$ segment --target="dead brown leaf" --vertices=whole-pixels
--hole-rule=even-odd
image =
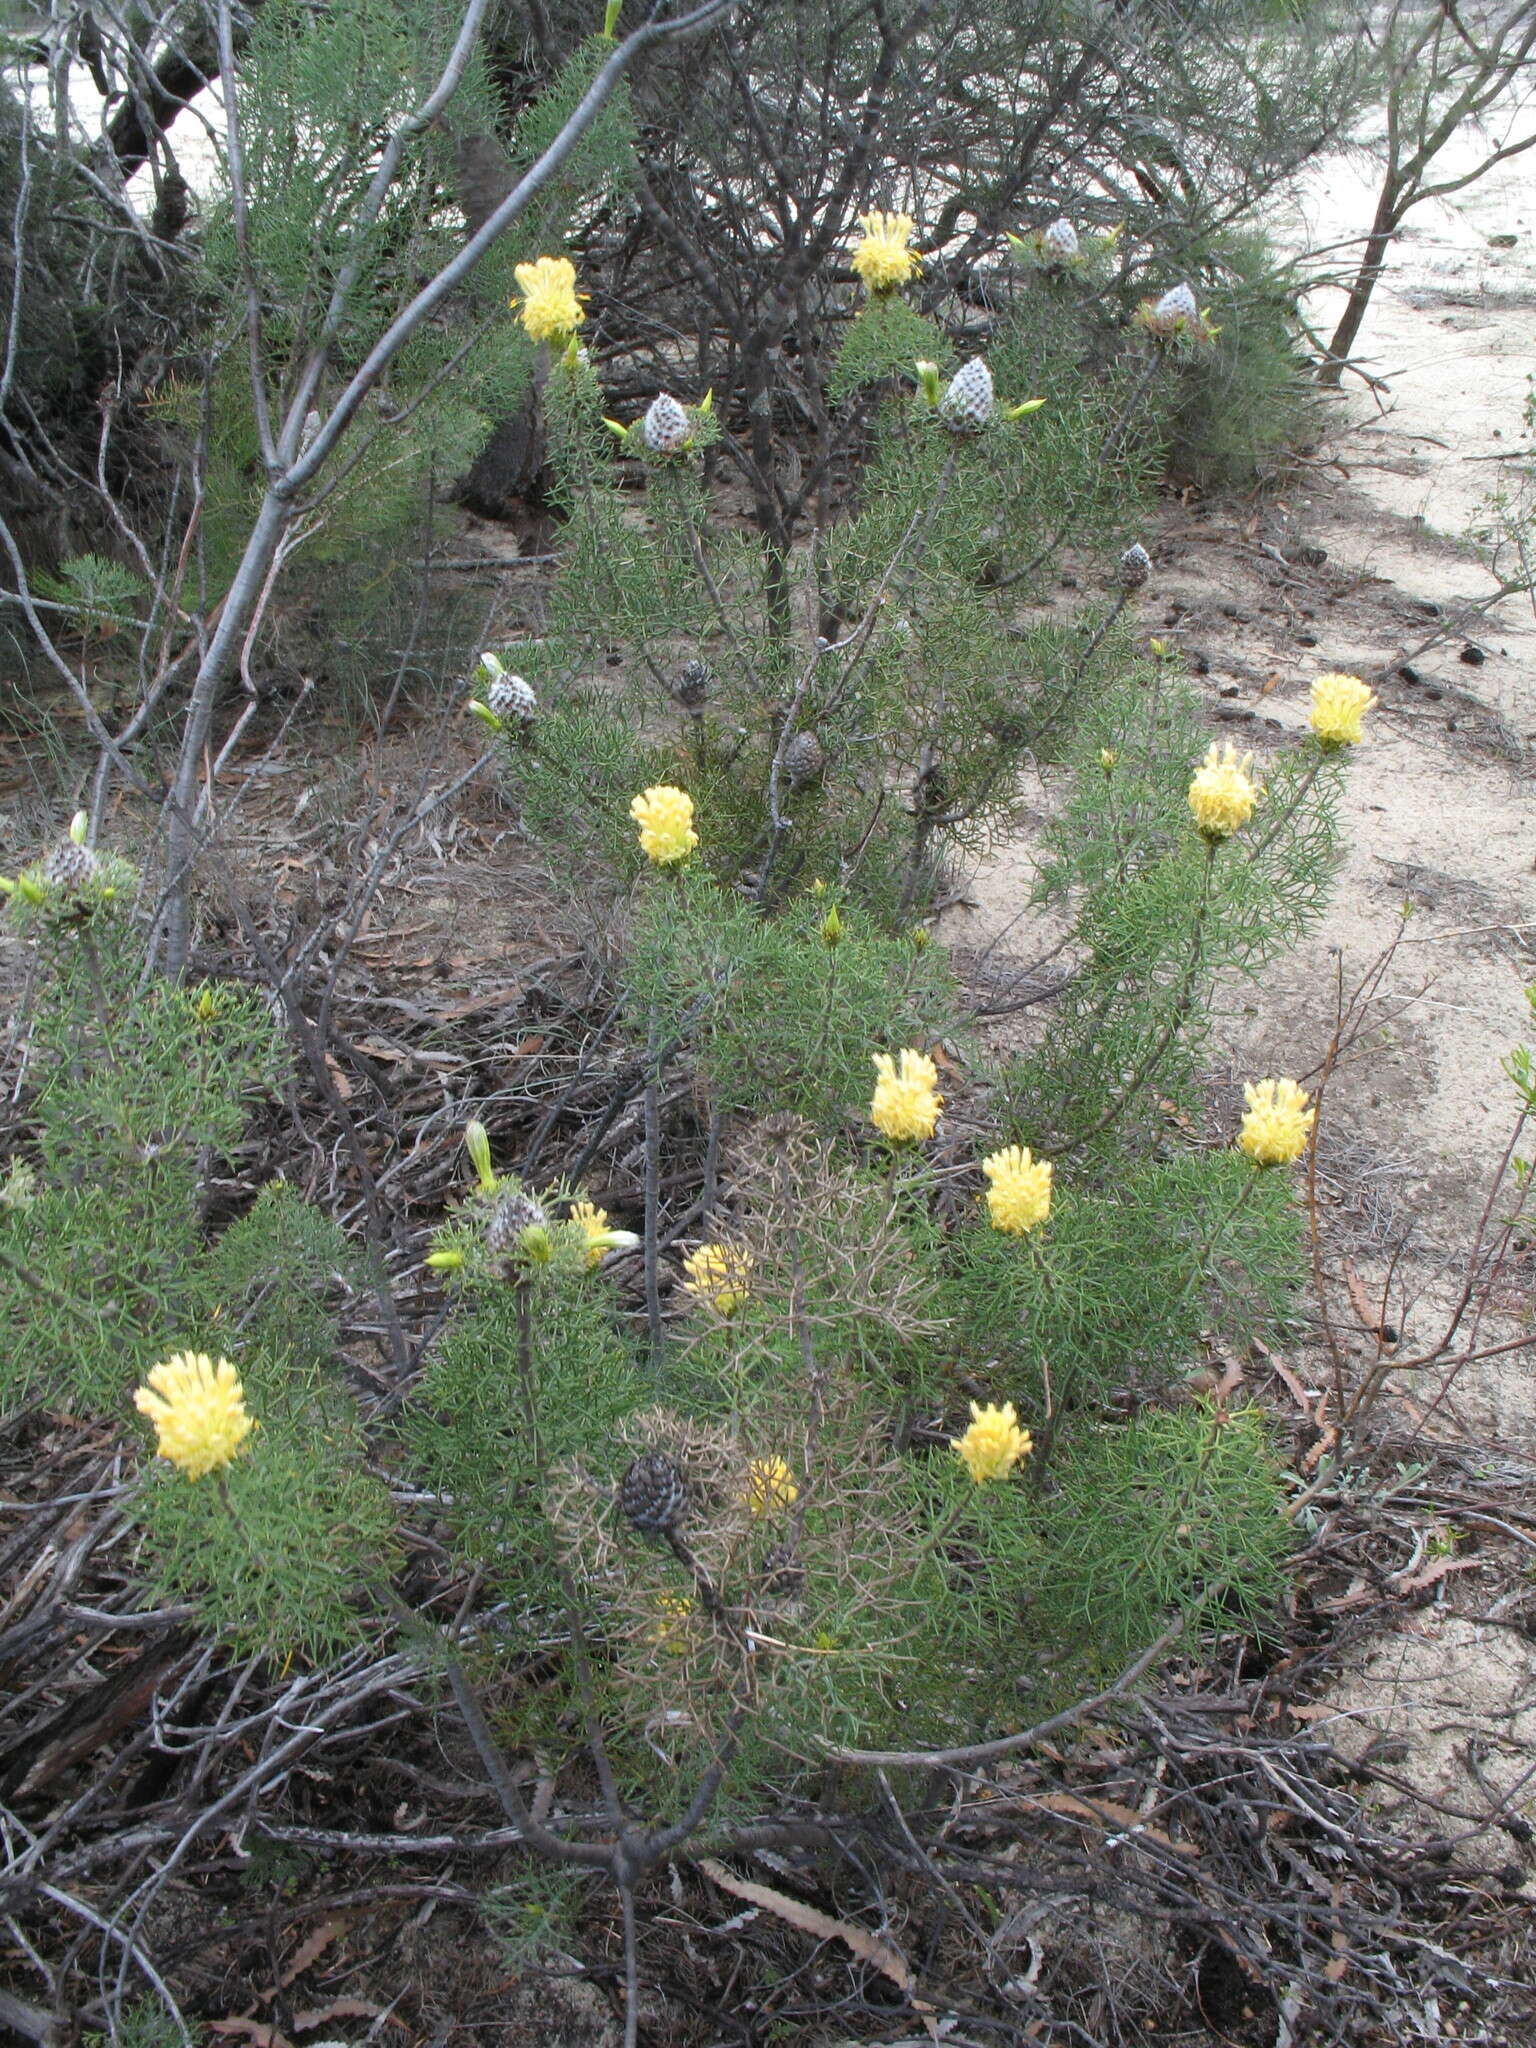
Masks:
[[[286,1989],[336,1940],[348,1930],[352,1923],[352,1916],[338,1915],[323,1921],[311,1936],[300,1945],[279,1979],[279,1988]],[[261,1994],[267,1999],[276,1994],[271,1990]]]
[[[1041,1795],[1030,1803],[1036,1806],[1077,1818],[1090,1820],[1102,1827],[1136,1834],[1185,1857],[1198,1858],[1200,1852],[1195,1845],[1174,1840],[1164,1831],[1147,1822],[1134,1810],[1109,1800],[1090,1800],[1066,1792]]]
[[[839,1920],[770,1887],[739,1878],[714,1858],[700,1858],[697,1866],[726,1892],[771,1913],[793,1927],[820,1940],[839,1940],[862,1960],[869,1962],[906,1994],[911,1994],[914,1980],[910,1966],[899,1951],[854,1924]]]
[[[244,2036],[251,2044],[251,2048],[293,2048],[293,2045],[281,2031],[272,2025],[244,2017],[231,2017],[207,2022],[208,2031],[221,2035]]]
[[[315,2008],[295,2014],[293,2021],[294,2031],[298,2033],[309,2032],[322,2025],[339,2018],[380,2018],[387,2009],[369,2001],[354,1997],[342,1997]],[[390,2015],[390,2023],[403,2027],[406,2023],[394,2015]]]

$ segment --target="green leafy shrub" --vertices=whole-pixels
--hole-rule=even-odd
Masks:
[[[352,1262],[334,1230],[279,1188],[207,1243],[197,1205],[205,1151],[232,1142],[273,1050],[247,999],[146,983],[110,869],[63,882],[44,865],[16,886],[16,915],[52,966],[38,1025],[37,1201],[66,1204],[24,1242],[58,1294],[38,1293],[17,1253],[15,1312],[56,1324],[48,1369],[62,1370],[78,1262],[137,1200],[132,1259],[104,1270],[118,1324],[72,1365],[71,1397],[119,1403],[148,1362],[188,1344],[235,1351],[243,1383],[175,1393],[213,1448],[205,1475],[157,1469],[137,1497],[146,1571],[244,1646],[318,1659],[400,1609],[389,1575],[414,1515],[430,1512],[491,1607],[475,1648],[418,1619],[406,1640],[443,1670],[478,1743],[527,1748],[554,1772],[590,1759],[639,1814],[675,1813],[678,1782],[745,1808],[840,1746],[959,1744],[1006,1730],[1176,1624],[1260,1626],[1289,1542],[1276,1457],[1257,1409],[1193,1393],[1206,1347],[1272,1334],[1292,1310],[1301,1246],[1283,1170],[1307,1142],[1304,1101],[1288,1103],[1265,1161],[1193,1141],[1202,1043],[1217,978],[1258,971],[1319,915],[1337,858],[1343,752],[1312,735],[1257,765],[1211,750],[1187,682],[1133,653],[1130,617],[1146,560],[1121,562],[1081,604],[1041,617],[1037,592],[1067,544],[1119,544],[1141,501],[1159,418],[1207,339],[1200,315],[1120,331],[1112,362],[1086,374],[1079,354],[1099,315],[1071,278],[1028,277],[1002,323],[994,364],[897,363],[919,317],[877,297],[853,323],[843,352],[850,404],[867,405],[869,440],[849,516],[795,545],[716,517],[704,474],[721,427],[702,403],[665,431],[604,419],[596,372],[574,346],[541,362],[545,416],[569,525],[539,635],[480,664],[476,714],[505,737],[504,776],[530,843],[600,925],[613,1100],[568,1171],[602,1162],[637,1213],[611,1223],[571,1181],[536,1182],[467,1129],[472,1179],[427,1254],[452,1291],[448,1320],[387,1418],[360,1419],[348,1397],[332,1301]],[[1007,1053],[990,1050],[930,929],[962,864],[1018,823],[1026,777],[1048,765],[1054,805],[1018,915],[1048,929],[1064,975],[1045,1023]],[[470,1670],[539,1675],[479,1720]]]

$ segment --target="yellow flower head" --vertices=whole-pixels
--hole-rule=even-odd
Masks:
[[[1029,1432],[1019,1427],[1015,1407],[1011,1402],[1000,1407],[990,1404],[983,1408],[973,1402],[969,1405],[972,1421],[963,1435],[953,1440],[953,1448],[968,1468],[973,1482],[979,1485],[1008,1476],[1017,1462],[1032,1451],[1032,1440]]]
[[[672,786],[658,785],[649,788],[631,801],[630,814],[639,827],[640,848],[654,865],[668,867],[683,863],[700,841],[693,825],[693,802],[685,792]]]
[[[573,263],[565,257],[540,257],[534,262],[517,264],[514,275],[524,299],[519,314],[526,332],[533,341],[563,344],[585,320],[576,292],[576,271]]]
[[[1250,820],[1261,792],[1248,773],[1252,762],[1251,752],[1240,757],[1230,741],[1224,749],[1213,743],[1188,788],[1188,803],[1200,833],[1210,841],[1221,841],[1230,837]]]
[[[674,1654],[685,1654],[689,1647],[690,1626],[695,1612],[695,1603],[691,1597],[663,1592],[656,1599],[656,1620],[646,1631],[645,1640],[652,1646]]]
[[[904,283],[921,270],[921,258],[908,247],[914,228],[913,219],[905,214],[875,210],[858,217],[863,237],[852,258],[852,267],[871,293],[888,291]]]
[[[135,1407],[155,1424],[158,1453],[193,1481],[230,1463],[256,1425],[245,1409],[242,1385],[233,1365],[222,1357],[215,1363],[208,1355],[185,1352],[151,1368],[145,1386],[135,1391]]]
[[[928,1139],[933,1133],[943,1106],[937,1087],[937,1068],[931,1058],[911,1048],[900,1051],[898,1064],[887,1053],[873,1056],[878,1076],[870,1107],[870,1120],[883,1135],[896,1144]]]
[[[1259,1168],[1293,1163],[1306,1148],[1316,1112],[1308,1107],[1309,1097],[1294,1080],[1270,1079],[1245,1085],[1244,1092],[1248,1106],[1237,1141],[1239,1147]]]
[[[1326,751],[1362,741],[1362,716],[1378,702],[1377,696],[1358,678],[1342,672],[1317,675],[1311,686],[1311,704],[1309,724]]]
[[[747,1468],[747,1488],[744,1498],[754,1518],[780,1511],[791,1506],[798,1497],[798,1488],[794,1482],[790,1467],[778,1455],[766,1458],[753,1460]]]
[[[1029,1148],[1011,1145],[982,1160],[983,1172],[991,1183],[986,1196],[990,1220],[996,1231],[1023,1236],[1046,1220],[1051,1207],[1052,1167],[1048,1161],[1033,1162]]]
[[[751,1255],[741,1249],[720,1245],[703,1245],[684,1259],[685,1283],[695,1299],[708,1304],[722,1317],[731,1317],[750,1299]]]
[[[609,1244],[608,1213],[585,1200],[572,1205],[569,1220],[581,1230],[586,1242],[588,1267],[593,1267],[599,1264]]]

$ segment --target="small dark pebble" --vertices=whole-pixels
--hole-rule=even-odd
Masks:
[[[1220,685],[1219,695],[1223,698],[1234,698],[1240,696],[1240,685],[1233,683]]]
[[[1191,651],[1188,657],[1191,670],[1198,675],[1207,675],[1210,670],[1209,656],[1197,651]]]
[[[1305,647],[1313,647],[1319,644],[1319,636],[1315,633],[1308,630],[1297,630],[1293,637],[1298,645]]]
[[[1328,551],[1316,545],[1306,544],[1292,550],[1290,559],[1295,564],[1308,567],[1319,567],[1328,560]]]
[[[1249,723],[1255,720],[1256,714],[1251,707],[1223,703],[1213,707],[1213,715],[1220,723]]]
[[[1435,601],[1424,599],[1414,599],[1410,600],[1413,609],[1429,617],[1441,617],[1441,606]]]
[[[1419,684],[1422,679],[1419,672],[1410,665],[1405,663],[1399,666],[1396,672],[1400,679],[1406,683],[1413,685]]]
[[[1223,604],[1220,608],[1222,615],[1234,622],[1241,623],[1251,623],[1253,614],[1234,604]]]
[[[1460,649],[1459,658],[1462,663],[1472,666],[1482,666],[1487,659],[1487,651],[1474,643],[1468,643]]]
[[[1060,586],[1064,589],[1075,589],[1079,587],[1078,578],[1073,575],[1063,575],[1060,580]]]

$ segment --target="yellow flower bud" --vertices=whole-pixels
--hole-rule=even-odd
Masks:
[[[783,1458],[776,1456],[752,1460],[748,1467],[745,1499],[754,1519],[791,1507],[800,1494],[790,1468]]]
[[[464,1144],[475,1173],[479,1190],[485,1194],[494,1193],[498,1184],[492,1166],[490,1143],[487,1130],[479,1120],[470,1120],[465,1127]]]
[[[835,948],[840,942],[843,935],[843,926],[835,903],[828,911],[820,927],[820,934],[824,944],[828,949]]]
[[[1006,1234],[1025,1235],[1047,1219],[1051,1207],[1052,1167],[1049,1161],[1034,1161],[1029,1148],[1011,1145],[982,1160],[983,1172],[991,1184],[986,1197],[990,1221],[995,1229]]]
[[[461,1270],[465,1264],[465,1255],[461,1250],[447,1249],[434,1252],[428,1255],[424,1262],[427,1267],[435,1271],[446,1272]]]
[[[1326,673],[1316,677],[1311,686],[1309,724],[1326,752],[1361,742],[1363,715],[1377,704],[1377,697],[1360,678],[1342,673]]]
[[[684,1259],[686,1286],[695,1299],[708,1304],[722,1317],[729,1318],[742,1308],[750,1298],[751,1255],[743,1249],[729,1246],[705,1244]]]

